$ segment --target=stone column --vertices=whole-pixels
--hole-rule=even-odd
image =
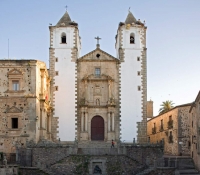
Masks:
[[[111,97],[111,80],[108,80],[108,85],[109,97],[109,101]]]
[[[112,112],[112,131],[114,131],[114,112]]]
[[[88,114],[89,113],[85,112],[85,131],[88,131]]]
[[[85,113],[81,112],[81,130],[83,133],[84,129],[84,114]]]
[[[88,100],[88,89],[87,80],[85,80],[85,100]]]
[[[108,132],[110,132],[110,112],[108,112]]]

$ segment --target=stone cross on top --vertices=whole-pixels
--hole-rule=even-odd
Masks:
[[[98,49],[100,46],[99,41],[101,38],[100,39],[98,35],[97,37],[94,38],[97,40],[97,45],[96,45]]]

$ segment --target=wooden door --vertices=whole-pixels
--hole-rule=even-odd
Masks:
[[[104,140],[104,119],[100,116],[96,116],[92,118],[91,125],[91,140]]]

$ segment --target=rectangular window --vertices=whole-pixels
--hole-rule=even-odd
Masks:
[[[17,80],[13,81],[12,82],[13,90],[16,91],[20,90],[19,89],[19,81]]]
[[[55,91],[58,91],[58,86],[55,86]]]
[[[140,61],[140,57],[137,57],[137,61]]]
[[[96,77],[100,77],[101,72],[100,68],[95,68],[95,75]]]
[[[55,75],[58,76],[59,74],[58,70],[57,72],[56,70]]]
[[[55,62],[58,62],[58,58],[57,59],[56,57]]]
[[[139,85],[138,87],[138,91],[141,91],[141,87]]]
[[[137,74],[139,77],[141,75],[140,71],[138,71]]]
[[[18,118],[12,118],[12,128],[14,128],[14,129],[18,128]]]

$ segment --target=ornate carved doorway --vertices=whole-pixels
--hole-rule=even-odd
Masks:
[[[104,140],[104,119],[100,116],[95,116],[92,118],[91,125],[91,140]]]

